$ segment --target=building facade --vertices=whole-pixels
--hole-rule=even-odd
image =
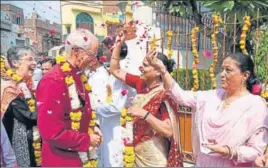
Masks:
[[[25,45],[24,30],[24,18],[23,9],[20,8],[10,4],[1,4],[1,54],[6,54],[7,50],[11,47],[15,45]]]
[[[120,1],[61,1],[61,6],[62,26],[63,40],[65,40],[68,34],[72,31],[78,28],[84,28],[90,30],[94,34],[101,40],[108,35],[113,35],[116,29],[121,26],[125,22],[132,20],[132,12],[127,2],[123,3]],[[125,12],[121,12],[121,9],[127,11]]]
[[[47,55],[47,53],[50,49],[54,47],[54,46],[61,45],[61,25],[42,18],[36,13],[32,13],[32,14],[31,18],[27,19],[25,19],[25,23],[24,25],[25,29],[25,33],[26,45],[32,46],[39,54],[43,55]]]

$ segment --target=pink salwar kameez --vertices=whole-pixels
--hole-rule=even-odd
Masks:
[[[189,91],[184,91],[174,80],[172,87],[167,92],[177,103],[191,107],[193,110],[192,123],[193,121],[192,132],[193,151],[196,158],[196,166],[201,167],[217,167],[252,166],[256,157],[263,154],[265,148],[268,143],[268,110],[265,101],[260,96],[249,94],[242,97],[232,102],[228,108],[222,111],[222,100],[226,91],[224,89],[220,89],[205,91],[199,91],[195,92]],[[201,144],[210,142],[214,141],[219,145],[227,145],[238,151],[238,157],[233,159],[224,159],[220,154],[212,153],[207,154]]]

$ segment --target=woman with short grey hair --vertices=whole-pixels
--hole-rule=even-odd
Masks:
[[[7,59],[11,69],[6,68],[7,79],[1,79],[1,83],[4,82],[8,82],[13,83],[19,86],[20,90],[19,94],[8,106],[3,118],[3,122],[7,132],[10,141],[14,150],[16,156],[17,162],[19,167],[34,167],[40,165],[39,160],[41,160],[40,156],[37,154],[41,153],[41,143],[40,137],[38,131],[36,127],[37,123],[37,116],[35,99],[34,95],[31,90],[32,86],[32,78],[34,70],[36,67],[36,60],[34,51],[30,47],[22,46],[14,46],[7,51]]]

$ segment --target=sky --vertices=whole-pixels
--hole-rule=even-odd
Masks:
[[[1,3],[8,3],[14,5],[23,9],[24,11],[24,18],[30,18],[32,14],[34,11],[39,14],[42,18],[53,21],[53,22],[61,24],[60,10],[60,1],[1,1]]]

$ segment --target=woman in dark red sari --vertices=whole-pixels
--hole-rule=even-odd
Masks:
[[[120,37],[116,37],[118,42],[114,49],[110,65],[110,71],[114,76],[123,81],[128,85],[136,89],[137,94],[133,102],[132,107],[128,107],[128,113],[134,117],[133,129],[135,161],[134,164],[135,167],[181,167],[182,165],[181,152],[179,136],[179,127],[177,119],[175,115],[176,106],[169,98],[165,96],[163,84],[159,72],[149,65],[145,57],[143,61],[143,65],[139,68],[142,74],[139,77],[125,72],[120,69],[119,59],[121,45],[127,37],[122,30]],[[169,72],[173,70],[174,61],[168,60],[166,56],[155,51],[151,51],[147,54],[157,54],[157,56],[164,64]]]

